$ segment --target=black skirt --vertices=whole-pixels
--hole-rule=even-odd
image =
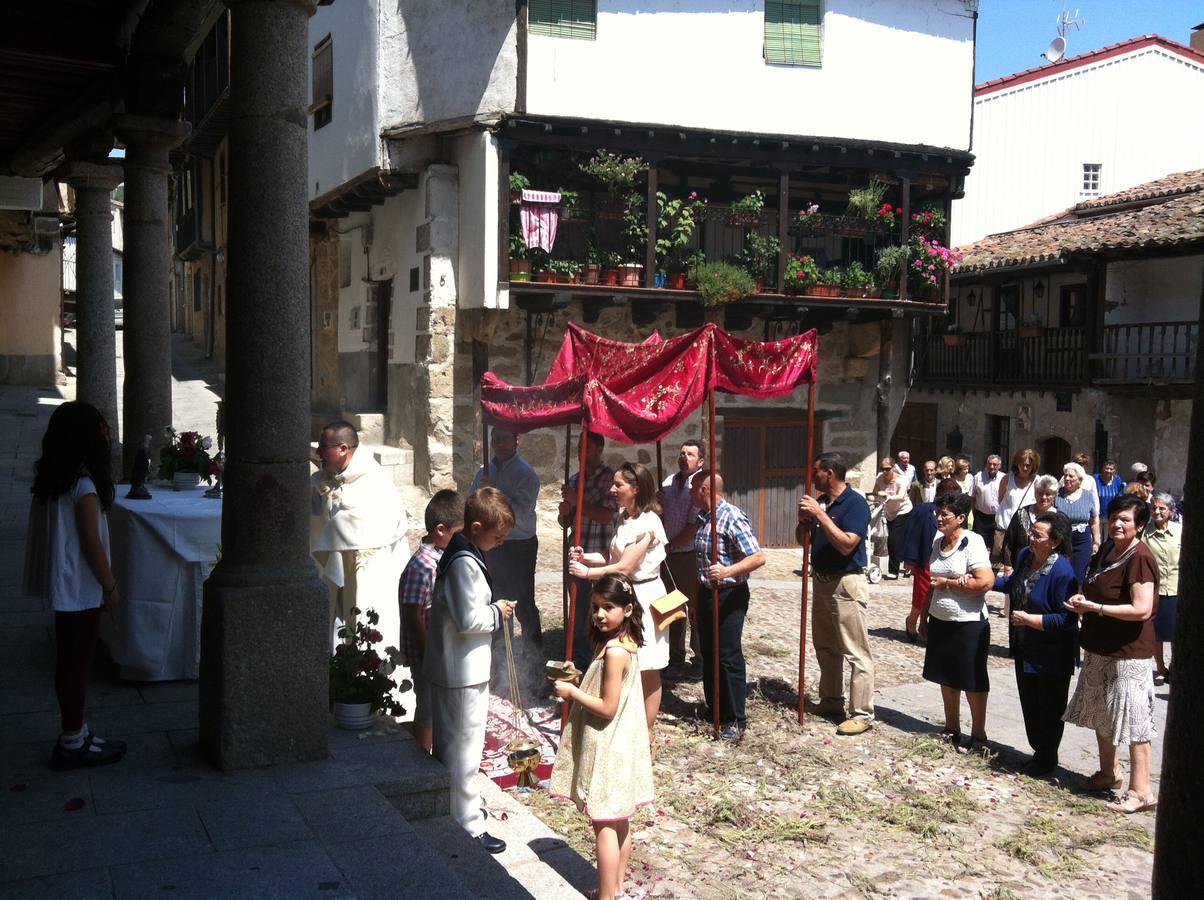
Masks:
[[[928,621],[928,633],[923,671],[923,679],[954,689],[969,692],[988,692],[990,688],[987,665],[990,642],[990,625],[986,619],[966,622],[950,622],[930,617]]]

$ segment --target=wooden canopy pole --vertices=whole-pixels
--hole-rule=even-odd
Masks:
[[[716,458],[715,395],[714,386],[708,388],[708,451],[711,462],[709,486],[711,565],[718,564],[718,535],[716,518],[717,512],[716,480],[717,472]],[[713,615],[712,626],[713,732],[716,739],[720,736],[720,692],[719,637],[720,633],[719,618],[719,582],[714,582],[712,586],[712,609]]]
[[[568,622],[569,592],[568,557],[569,542],[568,538],[570,530],[567,521],[562,527],[562,622]],[[565,435],[564,470],[563,484],[567,485],[570,477],[571,439],[572,435],[571,423],[566,423]],[[583,479],[583,475],[579,474],[579,480]]]
[[[570,662],[573,658],[573,646],[577,605],[578,583],[577,579],[572,579],[569,586],[570,596],[565,634],[565,659]],[[585,478],[579,474],[574,535],[578,540],[582,532]],[[586,449],[589,431],[588,422],[583,420],[580,436],[579,473],[583,472],[586,462]],[[562,734],[567,722],[569,704],[566,699],[561,706],[561,730]]]
[[[812,530],[809,526],[803,533],[803,555],[801,567],[801,601],[798,682],[798,723],[804,725],[806,640],[809,590],[810,551],[812,535]],[[813,487],[815,407],[816,387],[813,379],[808,387],[807,445],[804,481],[804,494],[810,495]]]
[[[481,442],[483,461],[483,475],[485,480],[489,479],[489,426],[482,418],[482,438]]]
[[[662,448],[662,442],[659,438],[656,443],[656,459],[657,479],[658,491],[664,480],[663,475]]]

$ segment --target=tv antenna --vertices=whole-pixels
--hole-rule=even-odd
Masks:
[[[1067,49],[1067,33],[1072,26],[1076,31],[1080,30],[1086,23],[1084,18],[1080,17],[1078,8],[1071,14],[1064,8],[1056,19],[1058,35],[1050,42],[1049,47],[1040,55],[1050,63],[1055,63],[1064,57]]]

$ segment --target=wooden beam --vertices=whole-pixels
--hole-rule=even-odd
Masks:
[[[650,163],[647,174],[646,215],[646,228],[647,232],[645,262],[645,287],[655,287],[656,261],[656,249],[658,214],[657,194],[658,188],[658,170],[655,163]]]
[[[790,177],[788,172],[784,171],[779,174],[778,233],[779,246],[776,287],[778,291],[785,291],[785,275],[787,263],[787,233],[789,214],[790,192]]]

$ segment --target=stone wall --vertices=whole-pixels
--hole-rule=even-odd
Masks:
[[[59,363],[60,320],[59,316],[62,288],[62,244],[56,240],[52,252],[38,256],[27,252],[0,253],[0,314],[5,324],[0,330],[0,383],[51,386],[55,384]]]

